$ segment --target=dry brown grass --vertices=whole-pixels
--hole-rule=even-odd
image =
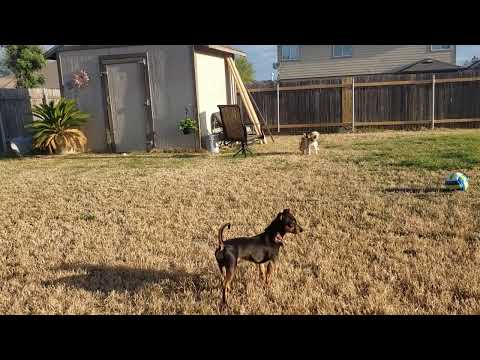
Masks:
[[[419,139],[453,133],[449,131],[429,132],[392,132],[363,134],[321,135],[321,152],[316,158],[297,155],[299,137],[277,138],[277,143],[257,147],[258,156],[248,158],[212,157],[201,154],[159,154],[127,156],[97,155],[0,160],[0,314],[219,314],[409,314],[480,313],[479,250],[479,190],[474,181],[479,175],[478,165],[467,171],[473,182],[468,193],[418,193],[384,192],[387,187],[439,186],[446,171],[397,166],[381,166],[359,160],[366,150],[351,145],[367,142],[403,138]],[[230,309],[224,312],[219,311],[220,275],[213,256],[218,226],[227,221],[234,223],[225,236],[259,233],[272,220],[276,213],[289,206],[306,230],[298,236],[289,236],[272,287],[265,290],[258,282],[255,266],[242,262],[234,280]],[[462,130],[454,133],[469,136],[480,132]]]

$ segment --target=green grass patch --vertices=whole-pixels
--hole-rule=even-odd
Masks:
[[[92,221],[96,219],[96,215],[90,212],[84,212],[80,214],[80,219],[81,219],[85,221]]]
[[[420,169],[434,170],[444,170],[471,169],[480,164],[480,132],[471,134],[433,135],[411,138],[405,137],[353,143],[352,149],[360,154],[353,157],[352,161],[356,163],[365,163],[376,166],[387,166],[408,167]]]

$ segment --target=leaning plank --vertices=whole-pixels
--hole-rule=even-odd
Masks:
[[[239,89],[241,98],[244,104],[250,119],[254,126],[257,135],[261,135],[261,127],[255,112],[252,105],[246,89],[237,70],[232,58],[227,56],[226,60],[230,70],[233,75],[238,89]],[[263,140],[266,142],[266,139]]]
[[[226,60],[230,71],[234,78],[235,83],[239,93],[245,106],[247,113],[254,124],[255,128],[257,126],[256,125],[253,120],[253,113],[252,108],[247,100],[247,93],[240,75],[237,70],[235,65],[233,61],[230,57],[226,57]]]
[[[262,120],[264,126],[269,133],[270,136],[272,140],[272,142],[275,142],[272,134],[268,125],[259,108],[256,102],[251,93],[250,93],[247,88],[247,93],[249,96],[249,98],[255,107],[256,110],[259,116]]]
[[[240,92],[241,97],[247,111],[247,113],[254,126],[256,132],[259,136],[261,133],[261,128],[258,119],[251,103],[246,89],[239,73],[232,58],[228,57],[227,60],[231,71],[234,76],[235,81]]]

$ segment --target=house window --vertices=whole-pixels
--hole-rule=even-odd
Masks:
[[[281,60],[298,60],[300,57],[300,46],[298,45],[282,45],[281,48]]]
[[[446,51],[450,50],[452,46],[450,45],[431,45],[431,51]]]
[[[353,46],[351,45],[333,45],[333,57],[352,57],[353,51]]]

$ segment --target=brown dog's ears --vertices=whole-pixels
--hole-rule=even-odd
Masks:
[[[280,222],[281,221],[283,220],[283,213],[278,213],[277,218]]]

